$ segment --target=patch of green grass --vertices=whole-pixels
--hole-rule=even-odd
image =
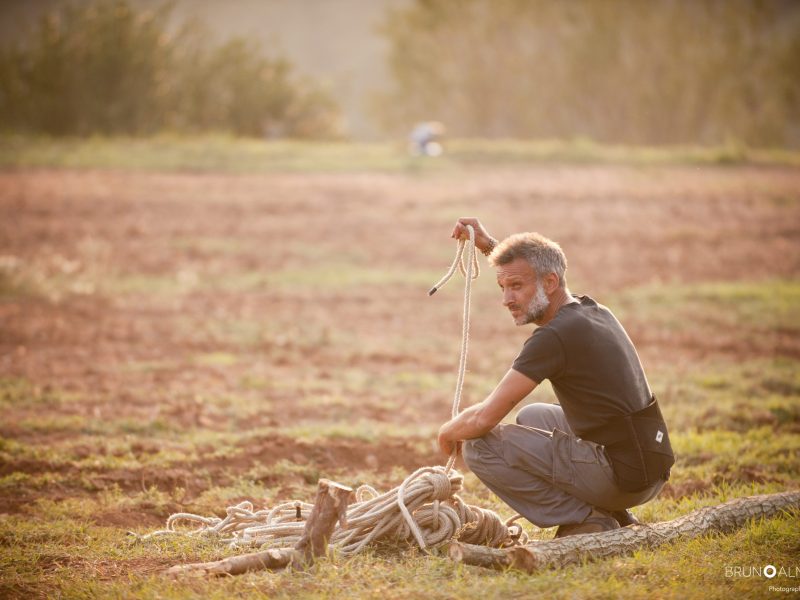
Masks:
[[[44,167],[176,171],[217,171],[237,173],[284,171],[308,172],[315,171],[339,172],[374,171],[421,173],[473,168],[477,165],[493,166],[532,163],[600,163],[644,165],[685,164],[719,165],[756,164],[800,165],[800,153],[786,150],[753,149],[737,144],[713,147],[641,147],[604,145],[585,140],[514,140],[450,139],[445,144],[445,154],[435,159],[409,157],[403,143],[382,143],[271,141],[210,135],[195,137],[160,135],[149,138],[59,138],[7,136],[0,139],[0,167],[40,168]]]
[[[401,369],[387,372],[374,372],[361,368],[346,368],[337,370],[334,377],[323,379],[313,379],[303,382],[302,392],[311,395],[336,393],[344,397],[356,395],[368,395],[375,397],[396,399],[412,393],[416,395],[443,390],[450,391],[455,381],[455,376],[451,373],[439,373],[430,371]]]
[[[269,465],[265,465],[259,462],[254,465],[243,475],[242,480],[265,483],[271,483],[284,482],[299,479],[303,482],[310,485],[316,484],[323,476],[318,468],[311,464],[299,464],[295,461],[283,459]]]
[[[757,282],[723,282],[686,285],[670,284],[654,285],[631,288],[610,296],[611,304],[623,319],[631,318],[646,322],[650,325],[659,325],[678,330],[695,327],[699,324],[706,326],[710,325],[734,331],[743,327],[748,334],[763,330],[800,331],[800,280],[769,280]]]
[[[421,289],[428,287],[440,277],[440,272],[432,270],[391,270],[361,266],[350,263],[329,262],[324,264],[316,264],[312,267],[300,269],[288,269],[264,274],[267,286],[274,286],[283,289],[303,288],[326,289],[345,289],[363,286],[379,286],[396,285],[417,286]]]
[[[169,297],[177,295],[190,293],[196,289],[196,280],[182,280],[175,274],[162,275],[148,274],[137,274],[113,275],[109,274],[98,282],[98,292],[108,295],[126,295],[145,294],[156,297]]]
[[[735,143],[711,147],[689,146],[665,146],[655,147],[600,144],[587,139],[578,138],[571,140],[483,140],[477,139],[453,140],[447,144],[447,150],[458,162],[485,164],[529,162],[586,163],[651,165],[662,164],[693,164],[726,165],[751,163],[762,164],[799,164],[793,152],[785,152],[781,150],[757,150]]]
[[[36,284],[17,270],[13,270],[0,262],[0,299],[13,299],[34,297],[38,297],[42,296],[42,292]]]
[[[412,168],[416,164],[399,147],[387,144],[280,141],[270,141],[209,135],[200,137],[179,137],[164,135],[151,138],[45,138],[5,137],[0,147],[0,165],[20,167],[104,168],[137,170],[253,172],[322,170],[327,171],[378,170],[394,170]],[[433,163],[428,162],[416,165],[420,168]]]
[[[222,510],[245,499],[253,501],[256,509],[265,508],[268,504],[269,500],[276,499],[276,488],[268,483],[266,476],[263,480],[255,480],[251,478],[241,477],[227,485],[213,485],[196,497],[186,506],[186,510],[198,514],[205,515],[218,514]],[[144,527],[137,532],[144,534],[149,532]],[[300,494],[304,497],[311,493],[310,489]],[[286,501],[282,497],[280,501]]]
[[[797,432],[800,425],[800,361],[788,358],[747,361],[744,365],[725,363],[721,364],[705,363],[698,365],[695,370],[687,372],[670,372],[658,373],[651,382],[658,397],[667,422],[673,430],[679,431],[691,429],[703,430],[720,429],[740,432],[766,425],[774,430],[784,432]]]
[[[0,377],[0,407],[13,408],[19,408],[38,407],[43,409],[57,407],[69,401],[73,397],[63,392],[58,392],[47,386],[40,386],[34,385],[24,378],[12,377]]]
[[[194,356],[194,362],[200,365],[207,366],[216,366],[221,367],[230,366],[236,364],[239,358],[236,355],[226,352],[213,352],[209,353],[205,353]]]
[[[91,497],[57,502],[42,500],[31,507],[34,518],[10,515],[0,518],[0,567],[6,575],[1,591],[38,595],[57,593],[70,597],[114,596],[205,597],[338,597],[346,586],[351,597],[384,597],[483,598],[523,597],[534,594],[568,598],[585,596],[600,597],[727,597],[731,594],[757,595],[763,592],[763,580],[726,578],[724,565],[790,564],[800,539],[796,515],[755,522],[730,535],[713,535],[623,557],[536,574],[500,573],[455,564],[435,552],[430,556],[396,546],[371,549],[350,560],[339,557],[320,562],[309,577],[296,572],[258,573],[221,580],[170,580],[155,574],[168,565],[214,559],[233,553],[210,540],[170,538],[134,543],[121,529],[93,525],[96,516],[120,512],[169,514],[185,492],[178,488],[169,493],[151,488],[128,495],[114,486]],[[689,511],[743,495],[779,491],[799,476],[796,436],[774,434],[766,427],[742,434],[723,430],[678,432],[673,441],[680,457],[697,457],[707,453],[712,458],[676,468],[674,483],[693,478],[713,481],[703,492],[677,498],[663,496],[634,511],[649,522],[677,517]],[[258,508],[293,498],[310,499],[316,479],[324,475],[313,465],[284,460],[269,465],[256,463],[226,486],[211,486],[182,507],[198,514],[220,514],[225,507],[249,497]],[[199,444],[215,448],[220,457],[230,456],[234,444],[248,444],[248,436],[268,436],[267,430],[246,435],[187,431],[184,450],[190,457]],[[510,511],[471,474],[466,474],[463,499],[510,516]],[[715,473],[726,472],[730,475],[755,465],[787,478],[782,482],[754,482],[720,479],[713,483]],[[312,426],[306,431],[281,429],[281,434],[309,441],[337,438],[339,431]],[[392,435],[404,437],[413,434],[366,423],[349,426],[349,434],[369,428],[376,444]],[[374,473],[353,473],[348,469],[346,483],[375,482]],[[398,468],[385,481],[384,490],[400,482],[407,472]],[[553,531],[526,526],[535,539],[549,539]],[[152,530],[152,526],[134,527],[140,534]]]
[[[372,268],[349,263],[329,262],[302,269],[290,268],[265,272],[257,271],[231,272],[217,275],[209,274],[200,279],[195,277],[182,277],[180,273],[172,274],[110,274],[97,282],[96,291],[108,295],[126,295],[143,294],[166,297],[205,291],[237,292],[241,293],[313,290],[318,293],[344,291],[360,287],[381,286],[414,286],[425,290],[441,275],[435,270],[391,270]],[[58,287],[58,282],[48,283],[53,288]]]
[[[675,477],[673,481],[677,483],[692,479],[714,483],[726,482],[778,482],[787,487],[800,478],[800,436],[793,434],[777,434],[769,426],[742,432],[719,430],[678,432],[671,434],[672,444],[676,454]]]
[[[7,475],[0,477],[0,490],[13,490],[21,487],[30,485],[31,481],[33,477],[27,473],[17,472],[12,472]]]
[[[422,438],[433,439],[434,434],[438,429],[438,424],[427,425],[411,424],[404,426],[393,423],[381,423],[362,419],[352,420],[345,418],[338,422],[316,422],[310,419],[298,425],[280,428],[281,433],[293,439],[299,439],[312,443],[322,443],[327,439],[354,439],[377,444],[386,439],[392,437],[412,440]]]
[[[144,360],[140,361],[127,361],[118,368],[121,373],[134,373],[153,372],[173,369],[178,366],[178,362],[171,360]]]
[[[295,598],[299,597],[336,598],[345,595],[355,598],[502,598],[527,597],[570,598],[580,597],[613,598],[761,597],[769,595],[768,585],[791,585],[790,581],[727,577],[725,566],[771,564],[793,566],[800,537],[796,514],[773,519],[752,521],[748,526],[729,535],[712,535],[670,544],[655,550],[643,550],[627,556],[528,575],[515,572],[500,573],[456,564],[439,554],[423,555],[412,549],[387,552],[376,548],[348,560],[335,556],[330,560],[320,560],[309,574],[287,571],[272,573],[258,572],[232,578],[171,580],[156,573],[171,564],[208,560],[231,554],[231,550],[221,550],[210,541],[201,539],[163,538],[135,544],[115,530],[91,525],[85,521],[56,516],[40,521],[6,519],[0,523],[0,564],[5,575],[3,585],[33,594],[47,592],[74,598],[115,597]],[[29,550],[31,544],[39,546],[34,553]]]
[[[239,347],[251,350],[255,349],[268,354],[274,354],[285,362],[290,359],[300,358],[311,350],[334,345],[339,348],[345,346],[351,337],[345,332],[331,328],[330,324],[321,323],[317,326],[311,326],[307,323],[281,322],[274,318],[261,318],[256,319],[225,318],[227,319],[209,318],[200,320],[194,319],[185,319],[180,324],[180,328],[187,336],[201,329],[207,337],[217,343]],[[262,382],[262,388],[270,382]]]
[[[215,255],[238,255],[245,246],[243,241],[234,237],[210,236],[179,236],[171,239],[171,244],[177,249],[204,252]]]
[[[0,438],[0,458],[7,462],[34,461],[47,464],[54,468],[71,463],[110,468],[121,467],[120,462],[135,457],[142,462],[156,456],[165,457],[175,453],[176,449],[162,441],[155,445],[147,435],[140,437],[129,435],[117,436],[116,433],[108,438],[102,438],[90,433],[67,438],[59,441],[52,440],[47,443],[37,442],[26,443],[15,439]],[[184,454],[179,455],[185,458]]]
[[[91,435],[102,437],[110,435],[130,433],[143,434],[163,433],[176,429],[176,426],[161,418],[142,420],[126,417],[118,419],[105,419],[88,418],[77,415],[55,415],[31,417],[23,419],[19,422],[19,426],[28,432],[47,434],[62,434]]]

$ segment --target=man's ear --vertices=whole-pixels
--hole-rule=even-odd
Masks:
[[[549,295],[553,293],[558,289],[559,285],[559,280],[556,274],[551,272],[544,276],[544,287],[545,293]]]

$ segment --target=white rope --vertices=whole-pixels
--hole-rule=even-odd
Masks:
[[[457,494],[462,489],[463,477],[453,466],[457,454],[455,449],[446,466],[423,467],[411,474],[397,487],[383,494],[368,485],[362,485],[356,491],[356,502],[348,507],[344,530],[338,522],[329,543],[345,555],[355,554],[371,543],[386,539],[415,542],[422,549],[456,538],[467,543],[495,546],[506,546],[524,542],[526,537],[520,525],[513,523],[514,517],[505,524],[494,511],[465,504]],[[169,535],[212,536],[233,546],[254,546],[292,547],[299,541],[313,505],[299,501],[283,503],[270,510],[253,511],[253,503],[246,501],[227,509],[225,518],[200,516],[189,513],[178,513],[170,516],[164,529],[136,538],[143,540]],[[473,226],[467,225],[469,238],[459,240],[455,258],[446,275],[430,290],[429,295],[433,294],[453,276],[457,268],[465,276],[462,339],[458,375],[451,414],[454,418],[459,412],[468,350],[471,283],[479,274]],[[199,526],[189,532],[179,528],[179,523],[193,523]]]
[[[468,239],[459,239],[455,258],[450,268],[443,278],[428,292],[430,296],[446,284],[455,273],[456,267],[465,277],[465,285],[462,320],[462,338],[458,373],[453,403],[451,413],[451,418],[455,418],[459,413],[466,368],[466,363],[468,352],[470,313],[471,285],[473,280],[479,276],[480,268],[477,258],[475,242],[475,232],[472,225],[467,225]],[[448,471],[452,468],[457,456],[457,451],[455,447],[446,466]],[[464,252],[465,248],[468,254],[465,261]]]
[[[419,469],[406,478],[401,485],[381,495],[369,486],[360,486],[356,492],[356,502],[348,507],[344,530],[338,522],[329,543],[345,556],[358,553],[368,545],[383,540],[414,542],[421,548],[431,547],[455,538],[470,543],[494,546],[509,545],[526,540],[519,524],[507,525],[492,511],[466,504],[458,495],[463,483],[463,476],[456,470],[438,466]],[[268,510],[255,511],[252,502],[246,501],[227,509],[225,518],[201,516],[189,513],[177,513],[168,518],[166,528],[137,538],[142,541],[165,536],[210,537],[233,547],[263,546],[274,547],[293,547],[299,540],[314,505],[303,502],[287,502]],[[180,524],[194,524],[197,528],[190,530],[182,529]]]

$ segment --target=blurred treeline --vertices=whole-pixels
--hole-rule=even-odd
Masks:
[[[395,88],[377,104],[385,126],[400,129],[417,120],[437,118],[447,123],[448,133],[460,136],[590,138],[596,141],[639,144],[686,143],[714,144],[735,141],[753,145],[800,147],[800,2],[789,0],[421,0],[391,13],[383,26],[391,45],[390,66]]]
[[[99,0],[88,5],[68,6],[43,17],[25,41],[0,50],[0,129],[61,135],[116,134],[143,134],[167,130],[180,132],[217,131],[249,136],[324,137],[338,135],[339,111],[331,97],[319,87],[295,75],[289,62],[280,58],[267,58],[257,43],[238,37],[215,46],[204,24],[193,22],[172,33],[167,29],[168,5],[156,10],[140,10],[126,0]]]

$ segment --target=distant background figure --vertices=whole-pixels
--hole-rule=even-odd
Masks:
[[[441,122],[434,121],[416,123],[409,136],[409,151],[414,156],[438,156],[442,154],[443,150],[441,143],[439,141],[445,132],[445,127]]]

